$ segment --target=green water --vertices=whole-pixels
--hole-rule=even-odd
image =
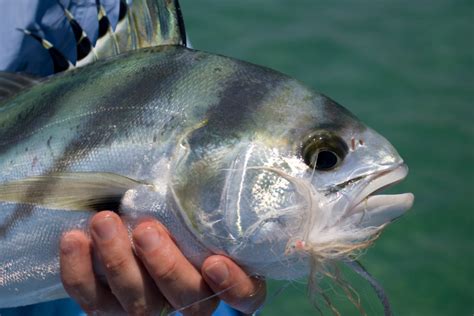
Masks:
[[[291,75],[338,101],[391,141],[410,166],[409,178],[393,190],[397,192],[412,191],[416,197],[414,208],[405,216],[387,229],[378,241],[362,258],[364,265],[385,287],[396,315],[474,315],[474,191],[473,187],[474,125],[473,94],[474,48],[474,1],[342,0],[239,0],[181,0],[189,35],[195,48],[226,55],[264,65]],[[305,297],[304,284],[291,284],[277,297],[271,297],[284,283],[270,282],[269,302],[262,315],[307,315],[318,314]],[[381,310],[370,289],[361,281],[355,282],[369,315],[379,315]],[[350,305],[340,302],[336,299],[343,315],[356,314]]]

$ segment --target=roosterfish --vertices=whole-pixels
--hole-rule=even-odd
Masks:
[[[25,36],[37,41],[50,53],[56,74],[43,78],[21,73],[0,72],[0,307],[15,307],[67,297],[60,278],[58,242],[64,233],[73,229],[87,230],[89,220],[98,210],[113,209],[132,227],[143,217],[155,217],[168,228],[184,255],[197,267],[211,254],[226,255],[237,263],[250,275],[282,280],[309,278],[309,286],[317,290],[317,276],[329,273],[335,263],[344,262],[369,281],[382,301],[386,315],[390,313],[390,307],[381,287],[356,260],[359,253],[373,243],[386,226],[410,208],[414,198],[411,193],[384,195],[376,192],[404,179],[408,171],[406,164],[389,142],[336,102],[282,73],[244,61],[187,48],[183,19],[177,0],[136,0],[131,4],[121,0],[119,20],[115,29],[108,25],[105,11],[99,2],[100,31],[98,41],[94,45],[66,7],[64,11],[76,38],[78,60],[72,63],[47,39],[28,29],[24,29]]]

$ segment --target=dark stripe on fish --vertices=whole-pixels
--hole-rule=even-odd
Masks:
[[[0,154],[12,149],[20,144],[21,140],[31,135],[54,119],[56,114],[64,105],[64,98],[57,96],[67,95],[68,91],[73,91],[77,88],[76,83],[72,80],[63,80],[61,89],[56,89],[54,93],[49,93],[45,90],[42,94],[38,91],[34,95],[29,94],[26,104],[18,104],[11,108],[0,117]]]
[[[103,97],[100,106],[94,109],[112,109],[120,107],[124,109],[114,110],[112,115],[107,111],[101,111],[91,116],[89,121],[83,122],[78,131],[79,134],[68,144],[61,158],[55,161],[55,165],[52,171],[57,172],[66,171],[70,163],[71,156],[75,161],[87,155],[92,151],[99,147],[110,145],[115,140],[116,133],[124,134],[138,127],[134,124],[153,124],[152,117],[146,115],[144,111],[140,112],[135,109],[126,108],[127,105],[139,104],[144,106],[151,103],[154,99],[159,98],[163,99],[167,97],[169,93],[173,91],[173,86],[182,76],[186,76],[190,66],[185,62],[170,62],[161,62],[159,69],[152,70],[144,68],[138,69],[131,78],[123,81],[116,88]],[[177,51],[186,54],[185,50],[172,49],[171,53]],[[113,130],[109,129],[112,125],[116,126]],[[170,59],[175,59],[173,55]],[[92,144],[91,140],[96,140]]]
[[[201,145],[211,141],[215,137],[225,138],[227,139],[238,138],[240,133],[246,133],[250,124],[254,124],[254,115],[259,111],[270,91],[274,89],[286,78],[280,74],[265,68],[249,65],[255,68],[250,71],[245,73],[237,71],[229,78],[227,82],[223,82],[224,89],[218,95],[219,102],[209,108],[205,116],[207,119],[207,124],[193,132],[189,140],[191,147],[193,147],[193,143]]]
[[[87,155],[92,151],[100,147],[110,145],[111,142],[115,140],[115,132],[125,134],[129,131],[137,127],[130,122],[135,122],[139,119],[151,120],[151,118],[135,110],[124,109],[122,110],[115,110],[112,115],[106,111],[99,112],[90,117],[89,121],[83,122],[77,133],[79,133],[67,146],[61,157],[56,160],[50,172],[61,172],[66,171],[71,163],[71,157],[76,161]],[[159,68],[154,71],[145,68],[139,69],[134,73],[132,77],[122,82],[112,91],[102,98],[100,108],[111,109],[126,105],[137,104],[143,105],[150,104],[152,100],[158,97],[167,98],[167,92],[173,92],[173,86],[182,76],[186,76],[190,66],[183,60],[180,62],[162,62]],[[189,53],[184,49],[176,48],[170,48],[168,53],[173,54],[184,55]],[[180,57],[170,56],[170,60],[180,59]],[[117,129],[111,130],[110,125],[115,125]],[[141,121],[140,124],[153,123]],[[167,60],[164,56],[162,60]]]
[[[162,54],[171,54],[168,59],[164,56],[159,68],[155,69],[138,68],[132,78],[123,81],[113,90],[103,97],[103,102],[99,104],[101,108],[112,108],[129,104],[149,104],[155,98],[166,98],[173,91],[173,87],[193,66],[192,62],[196,53],[180,47],[164,47]],[[98,148],[110,145],[115,139],[116,133],[125,134],[138,127],[130,122],[141,124],[153,124],[152,118],[148,116],[143,112],[139,113],[135,110],[115,110],[112,115],[108,111],[98,112],[87,121],[82,123],[75,137],[69,142],[61,156],[56,159],[51,167],[42,174],[46,176],[50,174],[58,173],[67,171],[71,164],[79,160]],[[35,205],[27,204],[17,206],[12,214],[0,228],[0,236],[5,235],[13,223],[29,216],[34,209]],[[45,194],[37,196],[38,205],[42,204]],[[32,194],[38,191],[33,185],[27,194]],[[114,201],[109,201],[102,206],[115,206]],[[75,81],[77,91],[80,91],[80,82]],[[109,128],[114,124],[117,128],[113,130]],[[150,53],[154,53],[157,49],[150,49]],[[54,186],[56,182],[52,181],[49,185]],[[118,61],[115,66],[121,67]],[[97,73],[102,72],[99,67]],[[49,190],[41,190],[46,193]],[[56,108],[58,104],[51,107]],[[190,58],[186,59],[187,54]],[[173,62],[164,62],[169,60]]]
[[[44,94],[42,99],[37,101],[30,107],[19,113],[15,119],[14,125],[7,128],[0,126],[0,154],[18,146],[19,142],[11,141],[17,139],[18,135],[24,136],[29,135],[33,136],[35,131],[44,126],[50,121],[54,119],[56,112],[60,110],[64,100],[57,97],[58,93],[53,94]],[[18,204],[10,216],[4,220],[0,227],[0,237],[4,237],[8,233],[9,229],[13,227],[15,222],[18,222],[25,218],[29,217],[36,205],[28,204]],[[25,191],[25,195],[34,194],[39,190],[34,186]],[[68,80],[63,87],[67,91],[69,86],[73,90],[75,85],[71,84],[71,80]],[[52,135],[43,146],[51,148]],[[38,196],[39,205],[44,198],[44,193]],[[54,187],[55,182],[53,181],[47,186]],[[1,145],[1,143],[10,140],[10,142]],[[51,174],[51,169],[44,174]],[[43,192],[48,192],[46,188]],[[63,92],[60,89],[59,93]],[[40,184],[44,187],[46,185]]]
[[[323,98],[321,113],[324,113],[324,117],[319,117],[314,121],[321,122],[314,129],[325,129],[339,132],[346,129],[351,129],[358,131],[362,131],[366,129],[363,123],[353,114],[336,102],[325,95],[321,95]]]

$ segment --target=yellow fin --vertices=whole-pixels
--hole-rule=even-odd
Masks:
[[[96,44],[92,47],[87,56],[77,62],[76,66],[79,67],[99,59],[117,55],[122,53],[140,48],[150,47],[164,45],[173,45],[186,46],[186,37],[184,24],[178,0],[134,0],[131,4],[129,1],[121,0],[120,5],[119,19],[115,29],[112,29],[104,8],[99,1],[98,12],[99,25],[103,25],[102,34],[99,27],[99,37]]]
[[[38,176],[11,182],[0,185],[0,201],[29,204],[37,205],[53,209],[84,211],[95,211],[109,209],[113,209],[117,210],[121,199],[125,192],[141,183],[127,177],[111,173],[93,173],[85,172],[83,173],[59,173],[42,176]]]

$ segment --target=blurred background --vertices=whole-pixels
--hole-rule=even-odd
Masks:
[[[473,315],[474,311],[474,108],[474,2],[441,0],[418,1],[398,0],[300,0],[294,1],[272,0],[246,0],[234,1],[212,0],[181,0],[188,34],[195,48],[225,55],[267,66],[296,78],[339,102],[392,142],[410,167],[410,174],[404,182],[393,188],[392,192],[413,192],[416,198],[414,208],[387,229],[360,260],[385,288],[396,315]],[[269,301],[262,315],[312,315],[318,313],[305,296],[305,283],[270,282]],[[381,315],[381,306],[366,283],[349,275],[369,315]],[[328,286],[326,294],[332,296],[342,315],[354,315],[356,310],[343,299],[340,292]],[[282,287],[286,287],[279,295],[275,295]]]

